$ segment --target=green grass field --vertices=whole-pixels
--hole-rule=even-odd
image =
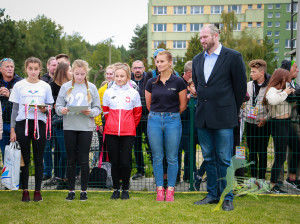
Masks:
[[[221,210],[217,212],[211,212],[215,205],[198,206],[194,206],[192,202],[202,199],[205,195],[202,193],[175,193],[175,202],[155,202],[155,193],[130,192],[131,199],[126,201],[119,200],[115,201],[110,200],[111,192],[88,192],[89,200],[84,202],[79,201],[79,192],[76,192],[76,199],[71,202],[65,200],[68,191],[42,191],[44,202],[39,202],[21,203],[21,191],[0,191],[0,203],[1,207],[0,218],[0,223],[86,223],[193,223],[277,223],[299,223],[300,215],[300,197],[284,196],[274,196],[262,195],[258,196],[258,200],[251,196],[247,196],[236,198],[234,202],[235,210],[230,212],[225,212]],[[32,199],[33,192],[29,192]]]

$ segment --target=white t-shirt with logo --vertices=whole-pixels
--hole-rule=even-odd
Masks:
[[[10,101],[14,103],[18,103],[19,105],[19,109],[17,117],[16,116],[16,121],[26,120],[25,119],[25,104],[35,105],[35,104],[39,105],[48,104],[53,104],[54,102],[50,85],[47,83],[41,80],[36,83],[32,83],[28,82],[25,78],[15,84],[10,95],[9,100]],[[38,108],[38,120],[41,120],[46,123],[46,114],[42,113]],[[29,107],[28,114],[28,119],[34,119],[34,107]]]

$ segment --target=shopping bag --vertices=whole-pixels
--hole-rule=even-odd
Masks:
[[[2,169],[1,183],[7,188],[11,190],[18,190],[19,188],[20,167],[21,156],[21,152],[19,144],[16,140],[15,142],[11,142],[10,145],[5,146],[4,162],[3,171]]]

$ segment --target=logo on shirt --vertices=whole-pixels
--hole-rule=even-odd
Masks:
[[[176,88],[168,88],[169,91],[176,91]]]
[[[38,93],[38,90],[33,90],[35,91],[29,90],[28,92],[32,94]]]
[[[116,97],[117,96],[112,96],[111,99],[115,99]]]
[[[127,96],[125,101],[128,103],[130,103],[130,98],[131,97]]]

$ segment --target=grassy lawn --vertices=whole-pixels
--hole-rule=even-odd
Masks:
[[[71,202],[63,200],[67,196],[67,191],[43,191],[44,202],[39,202],[21,203],[21,191],[0,191],[0,202],[1,206],[0,219],[0,224],[9,223],[113,223],[217,223],[299,223],[300,215],[300,197],[285,196],[279,197],[265,195],[258,196],[258,200],[250,196],[236,198],[234,202],[235,209],[231,212],[225,212],[221,210],[217,212],[211,212],[215,205],[198,206],[194,206],[192,202],[202,199],[205,194],[199,193],[175,193],[175,202],[171,203],[155,201],[155,193],[130,192],[131,199],[127,201],[118,200],[114,201],[109,199],[111,192],[88,192],[89,200],[84,202],[79,201],[79,192],[76,192],[76,199]],[[29,192],[32,199],[33,192]]]

